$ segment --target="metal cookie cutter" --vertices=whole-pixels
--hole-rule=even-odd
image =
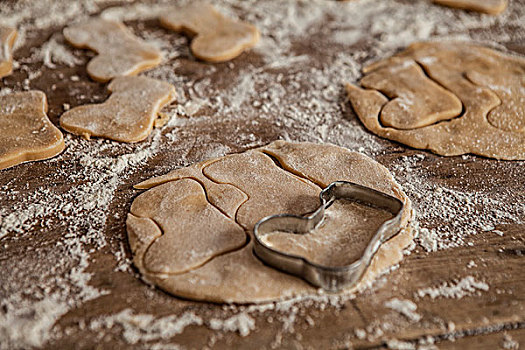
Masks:
[[[346,181],[335,181],[321,191],[320,196],[321,206],[308,216],[301,216],[285,214],[274,215],[266,217],[257,222],[254,228],[254,252],[258,258],[268,265],[280,270],[300,277],[314,285],[329,291],[337,291],[343,288],[353,286],[358,282],[382,243],[394,236],[400,231],[401,218],[404,207],[403,202],[396,198],[370,188]],[[328,266],[316,264],[303,257],[279,251],[267,245],[263,240],[264,236],[270,233],[279,231],[297,234],[305,234],[317,227],[323,221],[325,210],[333,204],[336,199],[346,199],[372,207],[386,210],[393,214],[393,218],[384,222],[376,232],[366,248],[361,258],[348,265],[342,266]]]

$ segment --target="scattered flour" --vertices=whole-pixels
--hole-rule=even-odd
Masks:
[[[154,340],[167,339],[171,338],[175,335],[182,333],[186,327],[193,325],[203,325],[203,319],[192,312],[186,312],[181,315],[172,315],[160,318],[155,318],[154,316],[146,314],[134,314],[132,309],[125,309],[117,314],[93,320],[89,325],[89,328],[94,331],[99,332],[105,329],[110,329],[115,326],[120,326],[123,330],[123,338],[130,344],[136,344],[139,342],[149,342]]]
[[[237,332],[243,337],[249,335],[251,331],[255,329],[255,320],[245,313],[239,313],[225,320],[213,318],[214,319],[209,320],[209,326],[211,329],[218,330],[233,332]]]
[[[409,300],[401,300],[397,298],[393,298],[385,303],[385,306],[391,309],[396,311],[406,317],[411,321],[416,322],[421,319],[421,315],[415,312],[417,309],[417,305],[413,302]]]
[[[478,281],[472,276],[468,276],[463,278],[457,282],[450,283],[446,282],[439,286],[435,287],[425,288],[418,290],[416,294],[418,297],[422,298],[428,295],[433,299],[442,297],[445,298],[455,298],[460,299],[466,296],[471,295],[477,291],[489,291],[489,285],[484,282]]]
[[[401,341],[396,339],[388,339],[386,343],[388,349],[401,350],[415,350],[417,349],[416,345],[410,342]]]
[[[513,337],[509,336],[511,335],[505,334],[503,338],[503,342],[502,347],[503,345],[503,349],[514,350],[518,350],[519,348],[520,347],[518,342],[511,338]]]
[[[0,314],[0,349],[38,347],[43,345],[50,337],[50,331],[57,319],[68,311],[68,307],[62,299],[53,294],[46,298],[35,302],[29,302],[29,301],[12,297],[7,300],[0,301],[0,305],[8,310]]]
[[[511,192],[502,187],[497,196],[485,190],[471,191],[448,188],[432,182],[428,180],[429,174],[424,164],[428,157],[420,153],[412,156],[403,156],[398,159],[398,163],[392,169],[408,196],[412,199],[420,226],[418,243],[428,252],[462,246],[466,245],[469,236],[489,231],[501,236],[501,231],[495,230],[495,226],[511,223],[520,224],[525,222],[525,194],[521,192]],[[464,175],[471,181],[475,183],[484,179],[469,175]],[[499,167],[504,167],[506,163],[502,163]],[[439,225],[434,224],[439,221]]]
[[[434,229],[430,229],[422,228],[419,232],[419,237],[418,235],[420,245],[428,252],[433,252],[437,250],[438,244],[438,235],[437,235],[435,230]]]
[[[107,223],[114,215],[111,207],[116,193],[128,177],[142,167],[161,150],[183,149],[179,164],[169,164],[156,170],[160,174],[189,163],[187,155],[195,149],[204,148],[200,158],[219,156],[232,151],[231,145],[218,145],[207,140],[184,140],[189,129],[199,129],[216,122],[235,124],[244,120],[260,131],[271,125],[279,130],[279,139],[300,141],[329,142],[374,156],[381,156],[389,142],[373,136],[351,115],[351,108],[345,99],[341,84],[358,80],[363,66],[378,58],[392,54],[414,41],[431,39],[475,41],[503,49],[498,43],[521,40],[520,31],[507,32],[503,27],[521,27],[525,20],[525,6],[518,6],[498,17],[485,16],[434,6],[428,2],[359,0],[342,3],[322,0],[261,2],[222,0],[216,6],[227,15],[254,23],[261,31],[261,41],[251,53],[255,62],[238,68],[233,61],[228,68],[238,70],[234,79],[225,86],[212,86],[210,80],[219,70],[208,64],[196,77],[180,71],[180,57],[190,57],[187,38],[159,29],[136,33],[162,50],[165,63],[144,74],[176,85],[179,104],[169,111],[173,116],[163,129],[154,131],[151,139],[136,146],[98,140],[86,141],[66,134],[66,152],[49,162],[57,165],[56,173],[45,182],[71,183],[65,191],[59,193],[50,185],[28,190],[15,180],[0,184],[0,201],[9,205],[0,206],[0,253],[7,252],[11,240],[35,240],[58,226],[63,234],[52,238],[53,247],[36,248],[2,266],[9,274],[0,289],[0,328],[1,348],[22,348],[45,345],[47,341],[61,335],[54,322],[70,310],[111,291],[99,290],[89,285],[92,274],[88,272],[91,254],[99,248],[112,249],[118,271],[131,271],[123,244],[112,245],[106,231]],[[488,193],[462,191],[441,186],[431,181],[423,163],[425,156],[421,154],[400,158],[392,170],[416,205],[421,229],[419,243],[428,252],[464,245],[467,237],[490,227],[497,236],[499,231],[494,229],[499,223],[522,223],[525,218],[525,201],[522,194],[501,192],[496,199]],[[0,95],[31,87],[32,80],[38,77],[41,63],[51,70],[59,65],[76,66],[86,63],[64,41],[60,31],[63,26],[103,11],[103,17],[126,21],[138,21],[150,19],[171,4],[168,0],[106,7],[115,3],[111,0],[82,0],[74,2],[45,0],[0,3],[0,25],[16,26],[20,33],[15,48],[21,48],[37,31],[56,27],[56,32],[28,58],[18,58],[29,71],[23,86],[0,88]],[[88,325],[94,332],[120,326],[125,341],[132,345],[146,341],[151,348],[179,348],[176,344],[155,343],[181,333],[189,325],[205,325],[218,332],[237,332],[244,337],[256,328],[254,316],[269,311],[282,323],[283,332],[292,332],[301,308],[314,307],[320,310],[343,307],[354,295],[319,295],[244,308],[233,305],[225,317],[208,319],[196,313],[157,317],[128,309],[92,320]],[[488,285],[469,276],[458,282],[419,290],[417,296],[461,298],[478,290],[488,290]],[[232,142],[237,148],[255,147],[265,143],[252,132],[236,126]],[[391,299],[387,305],[415,322],[420,318],[415,304],[408,300]],[[323,45],[341,47],[338,53],[328,55]],[[39,264],[29,271],[19,268],[30,264],[40,257]],[[311,53],[324,59],[313,61]],[[32,283],[36,275],[40,283]]]
[[[84,60],[74,55],[71,51],[71,47],[66,44],[62,35],[60,34],[54,34],[47,42],[43,44],[41,48],[36,53],[37,58],[41,60],[45,66],[52,69],[56,68],[56,64],[62,64],[71,67],[85,63]]]

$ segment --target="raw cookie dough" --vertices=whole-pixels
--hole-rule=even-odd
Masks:
[[[174,100],[176,95],[174,87],[168,83],[145,77],[117,77],[108,86],[108,90],[112,92],[111,96],[102,104],[83,105],[72,109],[64,113],[60,119],[60,125],[69,132],[83,136],[89,139],[91,136],[102,137],[124,142],[135,142],[143,140],[148,136],[157,120],[158,113],[163,106]]]
[[[53,157],[62,152],[65,147],[62,132],[51,123],[46,114],[47,110],[47,104],[46,95],[39,91],[31,91],[14,93],[0,97],[0,169],[4,169],[25,162],[45,159]]]
[[[0,27],[0,79],[12,73],[12,50],[17,36],[17,32],[14,28],[4,27]]]
[[[162,57],[160,51],[133,35],[124,24],[116,21],[99,18],[94,18],[82,23],[73,25],[64,29],[63,33],[66,40],[72,45],[78,48],[89,48],[99,54],[89,62],[87,66],[87,70],[90,76],[96,81],[105,82],[115,77],[122,76],[136,75],[140,72],[158,65],[161,61]]]
[[[132,204],[127,220],[127,230],[134,263],[145,280],[176,296],[205,301],[246,303],[263,302],[317,293],[315,288],[301,279],[266,266],[253,253],[253,225],[264,216],[280,213],[305,214],[318,208],[320,190],[335,180],[352,181],[395,196],[403,201],[406,207],[402,219],[402,230],[380,248],[360,283],[353,291],[362,289],[403,258],[402,250],[411,243],[413,236],[408,223],[411,213],[411,203],[386,168],[366,156],[337,146],[277,141],[264,147],[202,162],[143,182],[135,187],[149,190],[139,195]],[[329,209],[323,226],[310,233],[310,241],[302,239],[302,243],[321,250],[325,254],[311,254],[309,247],[301,251],[307,257],[313,259],[325,259],[331,254],[335,258],[327,260],[331,264],[339,264],[345,259],[353,259],[361,253],[374,231],[390,215],[352,203],[337,203]],[[291,238],[274,237],[274,242],[285,248]],[[329,242],[323,241],[330,234],[334,235]],[[347,237],[349,228],[355,237]]]
[[[196,36],[191,43],[191,47],[192,53],[198,58],[210,62],[221,62],[230,60],[240,55],[244,50],[254,46],[257,42],[259,38],[259,32],[255,27],[247,23],[234,21],[225,17],[217,11],[211,5],[197,2],[183,7],[175,8],[170,12],[160,17],[160,24],[167,28],[176,31],[181,31],[192,36]]]
[[[416,148],[427,149],[444,156],[453,156],[468,153],[499,159],[514,160],[525,159],[525,59],[504,54],[481,46],[458,42],[427,42],[413,44],[403,52],[364,68],[365,75],[360,82],[361,87],[347,84],[347,93],[355,112],[366,128],[378,135]]]
[[[507,5],[507,0],[433,0],[434,3],[450,7],[462,9],[475,11],[489,14],[496,15],[502,12],[506,9]]]

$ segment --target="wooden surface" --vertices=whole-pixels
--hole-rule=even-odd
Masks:
[[[287,327],[290,311],[273,310],[250,314],[255,321],[255,328],[245,337],[236,332],[210,329],[207,325],[188,325],[181,334],[154,340],[160,348],[169,348],[168,344],[177,344],[185,348],[277,348],[306,349],[395,347],[394,339],[416,347],[431,343],[439,349],[504,349],[506,335],[525,348],[525,224],[507,222],[494,227],[504,235],[479,231],[474,235],[462,235],[465,242],[455,247],[427,253],[419,244],[394,271],[379,280],[373,288],[338,306],[316,303],[298,302],[292,312],[296,319]],[[175,298],[142,282],[134,269],[117,270],[120,261],[131,258],[125,231],[125,216],[134,197],[141,192],[131,188],[134,184],[177,167],[202,160],[225,145],[229,154],[285,137],[295,140],[313,140],[311,123],[279,115],[262,118],[253,109],[222,115],[212,108],[206,107],[179,127],[176,144],[161,141],[157,152],[144,163],[133,168],[128,175],[122,176],[107,211],[111,213],[99,229],[107,244],[101,248],[89,241],[81,244],[90,251],[86,273],[92,274],[88,284],[107,293],[85,302],[72,302],[65,314],[58,318],[51,331],[53,335],[40,347],[56,349],[76,348],[87,349],[149,348],[153,344],[143,339],[136,343],[130,342],[120,324],[99,330],[88,327],[93,320],[131,308],[135,314],[146,314],[158,319],[191,311],[205,319],[229,317],[242,309]],[[495,201],[504,194],[508,206],[525,202],[525,162],[505,162],[477,157],[442,157],[371,136],[380,147],[378,152],[367,148],[366,152],[392,171],[403,185],[411,181],[402,160],[424,154],[415,170],[430,188],[440,187],[468,192],[478,192]],[[57,259],[56,251],[67,230],[67,221],[53,220],[48,226],[40,221],[19,233],[11,232],[0,240],[0,303],[25,288],[32,293],[26,300],[39,299],[34,287],[40,284],[60,289],[60,282],[52,283],[53,278],[66,278],[79,262],[67,259],[68,252],[63,252],[64,259]],[[6,193],[0,194],[1,206],[6,212],[22,198],[31,198],[32,194],[43,186],[62,194],[90,180],[70,179],[67,174],[80,168],[79,158],[66,153],[54,161],[25,164],[0,172],[0,184]],[[41,71],[41,75],[30,82],[30,88],[45,91],[49,101],[49,117],[56,126],[65,102],[73,106],[103,101],[108,95],[103,84],[89,80],[83,64],[72,67],[60,65],[52,69],[30,61],[27,66]],[[209,74],[209,65],[196,61],[182,44],[182,53],[174,70],[186,85],[207,78],[218,88],[228,89],[231,77],[245,68],[263,66],[262,59],[256,52],[246,53],[234,61],[233,68],[226,63],[216,65],[213,73]],[[460,280],[469,275],[489,286],[488,291],[477,290],[461,298],[417,296],[418,290]],[[319,30],[319,36],[293,42],[293,53],[331,60],[341,47],[325,45],[323,37],[331,33]],[[352,110],[347,106],[340,81],[333,82],[338,92],[334,104],[339,112],[331,118],[329,127],[361,128]],[[32,54],[31,47],[39,47],[62,27],[32,31],[24,46],[16,51],[15,57],[21,62]],[[500,22],[491,29],[521,33],[500,44],[515,53],[525,55],[525,26],[510,29]],[[413,301],[421,318],[417,323],[384,305],[393,297]],[[19,69],[3,80],[2,86],[22,91],[27,72]],[[437,216],[420,223],[422,227],[433,228],[448,225],[449,218]],[[158,30],[157,21],[128,22],[135,30],[144,24],[146,32]],[[116,147],[106,152],[112,157],[137,149],[140,145]],[[524,1],[511,1],[510,11],[525,11]],[[413,199],[416,209],[426,210],[427,204],[424,197]],[[76,50],[75,55],[85,59],[93,56],[89,51]],[[343,130],[340,137],[330,141],[346,146]],[[180,35],[166,32],[174,41],[183,39]],[[310,62],[298,70],[307,71],[316,64]],[[286,71],[265,69],[276,74],[288,75]],[[475,215],[485,216],[484,208],[480,207]],[[0,313],[0,318],[9,313],[5,306]],[[84,234],[86,227],[79,227],[78,236]],[[78,75],[79,81],[70,81],[72,75]],[[294,96],[282,103],[292,103]],[[125,257],[116,257],[121,250]]]

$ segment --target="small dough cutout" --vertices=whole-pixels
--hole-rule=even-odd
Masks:
[[[253,47],[257,42],[259,38],[259,32],[254,26],[247,23],[235,21],[225,17],[220,13],[211,5],[197,2],[189,5],[185,7],[175,8],[168,13],[160,17],[160,24],[167,28],[176,31],[180,31],[192,36],[196,36],[191,43],[191,49],[193,54],[199,59],[210,62],[222,62],[230,60],[238,56],[246,49]]]
[[[129,29],[123,24],[116,21],[99,18],[94,18],[82,23],[73,25],[64,29],[63,34],[67,41],[72,45],[78,48],[88,48],[99,54],[89,62],[87,66],[87,70],[90,76],[96,81],[105,82],[111,80],[113,77],[135,75],[142,71],[156,66],[161,63],[162,57],[160,51],[133,35]]]
[[[136,142],[144,140],[151,133],[153,126],[160,126],[165,120],[158,123],[158,114],[161,108],[175,99],[176,95],[175,89],[171,84],[146,77],[117,77],[108,86],[108,90],[113,93],[104,103],[79,106],[64,113],[60,119],[60,125],[66,130],[72,133],[83,136],[88,139],[92,136],[105,138],[123,142]]]
[[[525,160],[525,59],[505,54],[474,44],[455,42],[428,42],[413,44],[403,52],[366,67],[359,86],[347,84],[347,93],[355,112],[366,128],[379,136],[399,142],[415,148],[428,149],[443,156],[453,156],[469,153],[498,159],[513,160]]]
[[[13,63],[12,50],[17,36],[17,32],[14,28],[4,27],[0,27],[0,79],[12,73]]]
[[[202,301],[248,303],[265,302],[299,296],[317,294],[318,290],[303,280],[265,265],[253,253],[253,228],[256,222],[266,216],[280,213],[305,214],[318,208],[320,190],[335,180],[346,180],[364,185],[397,197],[405,203],[405,210],[402,215],[402,230],[380,248],[358,286],[341,293],[349,293],[364,290],[379,275],[401,261],[404,250],[413,240],[413,232],[408,224],[411,216],[411,203],[386,168],[364,155],[334,145],[277,141],[264,147],[201,162],[140,183],[137,188],[148,189],[133,201],[127,220],[127,232],[135,265],[146,280],[176,296]],[[269,238],[275,248],[296,253],[315,261],[332,265],[346,264],[359,258],[378,227],[392,215],[355,203],[337,203],[328,208],[323,224],[311,232],[300,237],[292,234],[276,234]]]
[[[507,0],[432,0],[437,4],[454,8],[475,11],[488,14],[494,15],[498,15],[506,9],[507,5]]]
[[[47,159],[55,156],[63,151],[65,147],[62,132],[51,123],[46,114],[47,110],[47,103],[46,96],[43,92],[37,91],[31,91],[27,92],[21,92],[0,96],[0,169],[8,168],[24,162]]]

